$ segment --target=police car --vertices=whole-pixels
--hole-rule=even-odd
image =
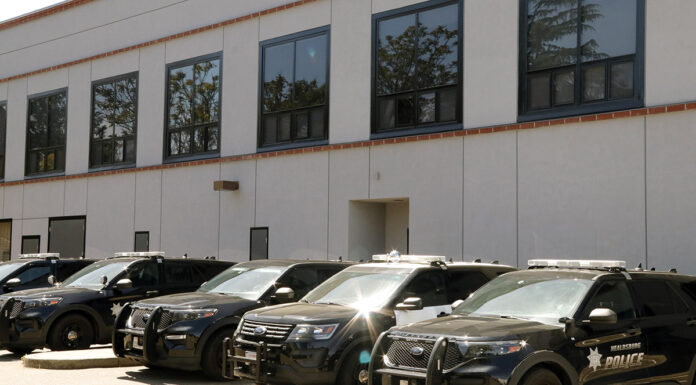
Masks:
[[[231,265],[233,263],[210,260],[164,258],[164,252],[147,252],[143,253],[117,253],[115,257],[95,262],[67,278],[60,286],[22,291],[0,296],[0,346],[16,354],[21,354],[46,346],[54,350],[83,349],[94,343],[110,343],[115,318],[121,308],[128,302],[145,298],[194,290],[203,283]]]
[[[622,261],[550,260],[531,260],[529,270],[508,273],[490,282],[456,307],[450,316],[393,328],[379,337],[371,356],[369,380],[373,385],[470,384],[543,385],[610,384],[694,384],[694,371],[696,367],[696,278],[671,272],[667,273],[637,270],[628,271]]]
[[[94,262],[94,260],[78,259],[60,259],[60,253],[38,253],[36,254],[20,254],[18,259],[7,261],[0,263],[0,292],[5,293],[37,288],[50,287],[49,277],[53,276],[54,280],[60,282],[79,270]]]
[[[445,257],[400,255],[395,253],[373,256],[374,263],[354,265],[338,273],[312,291],[297,303],[266,307],[246,313],[227,349],[228,361],[223,370],[224,377],[236,376],[253,380],[258,383],[276,383],[305,385],[316,384],[366,384],[369,358],[374,343],[381,332],[395,325],[406,324],[449,314],[453,301],[467,297],[482,285],[499,275],[516,269],[508,266],[480,263],[446,263]]]

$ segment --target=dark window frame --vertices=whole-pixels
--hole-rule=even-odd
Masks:
[[[318,146],[328,144],[330,125],[330,108],[331,58],[331,26],[327,25],[320,27],[314,28],[262,41],[259,44],[259,66],[257,128],[257,152],[278,151],[276,150]],[[290,141],[269,145],[263,145],[263,118],[265,114],[263,110],[263,96],[265,71],[265,57],[264,52],[266,48],[286,44],[292,42],[296,43],[299,41],[324,35],[327,37],[326,60],[326,79],[324,111],[325,132],[323,138],[292,139],[296,131],[296,112],[318,108],[318,106],[304,107],[298,107],[282,111],[280,112],[291,113]],[[293,59],[297,57],[295,47],[293,50]],[[294,79],[295,74],[293,74],[293,83]]]
[[[64,175],[65,173],[65,164],[67,157],[67,145],[69,110],[69,91],[67,87],[57,89],[43,92],[27,96],[26,122],[25,133],[25,179],[30,179]],[[61,146],[54,146],[38,147],[35,149],[30,149],[29,121],[31,113],[30,104],[33,100],[38,99],[47,98],[62,93],[65,95],[66,104],[65,109],[65,143]],[[65,154],[64,165],[62,169],[56,169],[45,171],[35,172],[29,173],[29,152],[52,151],[58,150],[62,148]],[[47,138],[49,129],[47,127]],[[54,158],[54,165],[56,161]]]
[[[92,82],[91,88],[90,109],[90,124],[89,171],[98,171],[112,169],[128,168],[135,167],[137,160],[137,148],[139,101],[139,71],[132,72],[98,80]],[[126,161],[118,162],[102,163],[99,165],[93,165],[93,155],[92,150],[95,140],[93,136],[94,125],[95,99],[95,92],[97,87],[107,84],[114,83],[121,80],[129,79],[134,77],[136,90],[135,93],[135,120],[133,130],[134,160],[131,162]],[[117,138],[103,139],[99,139],[100,142],[111,141],[112,145],[117,139],[122,138],[126,139],[129,136],[122,136]],[[125,158],[125,147],[124,149],[124,160]]]
[[[372,15],[371,77],[371,100],[370,139],[377,139],[458,130],[463,129],[463,74],[464,14],[464,0],[431,0],[424,2],[391,10]],[[454,4],[459,6],[458,19],[457,71],[456,98],[456,104],[455,121],[426,123],[417,123],[411,126],[398,127],[396,123],[393,129],[385,130],[379,130],[378,98],[377,91],[377,55],[379,35],[378,25],[381,21],[426,11]],[[448,86],[436,86],[391,94],[395,96],[403,94],[416,94],[447,87]]]
[[[249,257],[249,261],[258,260],[263,260],[261,259],[252,259],[253,237],[253,232],[256,230],[265,230],[266,232],[266,248],[265,252],[266,260],[270,259],[268,253],[270,241],[269,238],[270,238],[270,234],[269,227],[265,226],[267,227],[251,227],[250,230],[250,240]]]
[[[10,260],[12,256],[12,236],[13,224],[13,220],[11,219],[0,219],[0,223],[8,223],[10,224],[10,228],[9,247],[9,255],[7,260]],[[0,254],[0,261],[7,261],[1,258],[2,257]]]
[[[0,147],[0,181],[3,181],[5,177],[6,153],[6,149],[7,145],[6,141],[7,125],[7,101],[2,101],[0,104],[0,108],[3,108],[5,113],[5,117],[4,121],[0,121],[0,143],[3,143],[4,145]]]
[[[20,254],[26,254],[24,250],[24,243],[25,239],[28,240],[36,239],[38,241],[37,244],[37,252],[40,252],[41,248],[40,249],[41,241],[41,235],[24,235],[21,237]]]
[[[147,242],[148,250],[144,250],[147,251],[149,251],[150,247],[150,232],[148,231],[136,231],[134,234],[134,245],[133,250],[136,252],[138,252],[137,247],[137,243],[138,235],[141,235],[146,234],[147,236]]]
[[[223,90],[223,50],[217,52],[203,55],[166,64],[165,77],[164,123],[163,152],[163,164],[182,162],[201,159],[220,158],[222,142],[222,119],[223,113],[222,108]],[[214,60],[219,60],[219,87],[218,110],[218,120],[217,125],[218,145],[217,150],[213,151],[197,152],[196,153],[190,152],[186,154],[169,155],[169,135],[170,131],[176,131],[180,132],[187,129],[192,130],[196,128],[213,126],[213,123],[192,123],[191,125],[170,130],[169,125],[169,113],[171,92],[169,83],[170,79],[170,74],[173,69],[194,65],[203,62]]]
[[[612,57],[584,62],[580,59],[582,55],[579,42],[582,36],[577,35],[578,44],[575,64],[548,68],[532,71],[527,71],[528,57],[527,47],[528,37],[527,12],[529,0],[519,0],[519,35],[518,68],[518,122],[522,122],[622,110],[644,107],[645,81],[645,49],[646,7],[645,0],[636,0],[636,50],[634,54]],[[555,72],[563,72],[572,69],[574,73],[574,102],[571,104],[553,107],[553,85],[549,86],[551,106],[545,109],[529,110],[528,105],[529,73],[549,73],[552,78]],[[607,76],[611,71],[611,64],[633,61],[633,81],[634,93],[633,98],[613,99],[609,96],[611,77]],[[595,64],[605,64],[605,100],[582,101],[583,68]]]
[[[48,239],[47,248],[47,252],[51,253],[51,237],[52,229],[51,227],[54,221],[69,220],[84,219],[83,226],[84,226],[83,231],[83,238],[82,249],[83,253],[82,258],[86,258],[86,230],[87,228],[86,215],[78,215],[76,216],[70,216],[50,217],[48,221],[47,235]],[[61,255],[60,258],[68,258]]]

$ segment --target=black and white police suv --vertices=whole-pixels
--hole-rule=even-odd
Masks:
[[[393,328],[381,335],[371,355],[369,379],[372,385],[473,384],[492,385],[660,384],[694,384],[694,371],[696,367],[696,278],[685,275],[637,270],[627,271],[622,261],[548,260],[531,260],[529,270],[508,273],[488,283],[455,308],[450,316]]]
[[[107,343],[111,341],[114,322],[117,314],[126,303],[144,298],[195,290],[203,283],[231,265],[231,262],[195,259],[165,258],[163,252],[147,252],[143,253],[117,253],[115,257],[95,262],[70,276],[59,286],[21,291],[0,296],[0,346],[17,354],[21,354],[46,346],[54,350],[83,349],[95,343]]]
[[[53,276],[55,281],[62,281],[79,270],[94,262],[94,260],[80,259],[61,259],[59,253],[38,253],[36,254],[20,254],[18,259],[7,261],[0,263],[0,292],[5,293],[38,288],[51,287],[48,278]]]
[[[272,306],[246,312],[228,348],[228,361],[222,372],[225,377],[236,376],[251,379],[258,383],[274,383],[303,385],[320,384],[366,384],[369,358],[374,343],[381,332],[391,327],[450,314],[452,301],[467,297],[480,286],[499,275],[516,269],[508,266],[480,263],[445,263],[445,257],[433,256],[410,256],[393,254],[373,256],[375,263],[360,264],[349,267],[335,275],[312,291],[297,303]]]

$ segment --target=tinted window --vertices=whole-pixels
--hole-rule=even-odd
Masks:
[[[164,275],[166,283],[170,285],[191,285],[191,268],[190,264],[185,263],[181,263],[170,261],[166,261],[164,264]]]
[[[628,287],[624,281],[610,281],[601,284],[598,290],[593,296],[586,306],[583,315],[584,320],[589,319],[590,312],[597,308],[605,308],[613,310],[617,314],[618,320],[634,319],[636,315],[635,309]]]
[[[136,232],[135,235],[135,240],[134,251],[139,252],[145,252],[149,251],[149,232]]]
[[[40,245],[40,236],[36,235],[37,236],[22,236],[21,254],[28,254],[39,253]]]
[[[80,218],[63,218],[51,219],[49,225],[49,252],[60,253],[60,258],[75,258],[84,257],[85,237],[85,217]]]
[[[326,280],[334,275],[343,269],[344,268],[340,266],[336,266],[334,267],[324,267],[317,269],[318,279],[319,283],[320,283]]]
[[[665,281],[649,280],[635,280],[632,284],[641,304],[640,308],[642,316],[655,316],[686,313],[688,309],[684,303]]]
[[[269,228],[252,228],[250,231],[250,260],[268,259],[268,240]]]
[[[137,114],[137,79],[135,75],[131,75],[118,79],[94,84],[93,91],[92,131],[91,140],[90,167],[96,167],[115,164],[134,163],[136,151],[135,147]]]
[[[449,277],[448,282],[449,298],[449,302],[453,302],[460,299],[464,300],[468,298],[470,294],[474,292],[488,281],[488,278],[480,272],[464,271],[449,271],[448,273]]]
[[[12,220],[4,220],[0,222],[0,261],[5,261],[10,260],[11,243],[12,235]]]
[[[159,283],[158,265],[153,262],[139,262],[141,263],[136,263],[127,268],[127,273],[126,278],[129,278],[133,283],[133,287],[145,287],[154,286]]]
[[[421,273],[413,279],[402,293],[401,300],[411,297],[416,297],[421,298],[424,307],[431,306],[435,306],[448,304],[449,302],[446,291],[445,274],[441,271],[429,271]]]
[[[291,269],[281,278],[280,282],[282,286],[287,286],[293,289],[295,293],[295,298],[299,299],[303,297],[312,289],[318,285],[318,277],[316,268],[312,267],[302,266],[300,267],[295,267]]]
[[[60,283],[75,273],[90,264],[88,261],[72,261],[68,262],[64,261],[60,261],[58,265],[58,270],[56,278]]]
[[[43,266],[33,266],[24,271],[17,276],[21,281],[21,285],[28,285],[47,284],[47,279],[51,274],[52,270],[50,266],[47,265]]]
[[[26,174],[32,174],[57,171],[63,171],[65,167],[65,144],[67,125],[67,98],[66,91],[53,94],[29,99],[28,108],[27,139],[26,164]]]

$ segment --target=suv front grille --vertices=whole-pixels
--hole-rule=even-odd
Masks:
[[[386,353],[388,359],[392,366],[397,367],[402,367],[418,369],[426,369],[433,349],[435,340],[417,340],[419,341],[395,339],[390,343]],[[457,346],[453,343],[448,343],[443,365],[444,370],[448,370],[452,369],[461,363],[461,355]],[[423,348],[423,354],[416,356],[411,353],[411,349],[418,347]]]
[[[273,343],[277,343],[285,341],[294,327],[294,325],[286,324],[276,324],[244,320],[241,329],[241,333],[244,337],[244,339],[257,342],[263,341]],[[256,334],[254,330],[264,328],[265,332],[263,333]]]
[[[10,311],[9,318],[12,319],[17,317],[22,312],[23,308],[23,302],[18,300],[14,302],[12,307]]]
[[[133,308],[131,314],[127,323],[128,327],[135,329],[145,329],[147,322],[144,316],[150,316],[154,309],[148,308]],[[158,330],[161,330],[171,325],[172,321],[172,313],[167,310],[162,311],[160,319],[158,323]]]

